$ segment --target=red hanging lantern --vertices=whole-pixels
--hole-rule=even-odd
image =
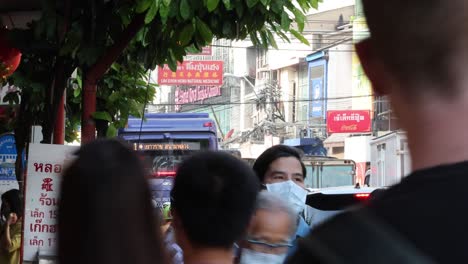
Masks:
[[[20,63],[21,59],[21,54],[19,50],[11,46],[11,44],[6,37],[7,29],[0,29],[0,78],[5,78],[11,75],[18,67]]]

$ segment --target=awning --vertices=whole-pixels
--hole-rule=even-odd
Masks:
[[[284,59],[286,60],[281,60],[275,63],[270,63],[269,66],[269,70],[276,70],[288,67],[299,64],[300,62],[304,61],[304,58],[298,57],[293,57],[295,58]]]

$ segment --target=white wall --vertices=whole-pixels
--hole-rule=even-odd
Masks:
[[[370,162],[371,158],[370,150],[371,150],[370,146],[370,142],[372,138],[372,136],[359,136],[355,137],[351,137],[345,138],[345,151],[344,158],[347,159],[351,159],[355,161],[357,163],[366,162]]]
[[[352,50],[352,46],[351,42],[334,47],[329,50],[328,73],[328,88],[327,97],[330,98],[352,97],[352,53],[347,51]],[[352,108],[352,98],[346,98],[348,99],[332,100],[328,101],[327,110],[347,110]]]
[[[313,9],[308,12],[308,14],[314,14],[322,12],[328,11],[339,8],[350,6],[355,4],[355,0],[323,0],[323,2],[319,3],[319,7],[318,10]]]
[[[249,41],[233,41],[232,44],[233,47],[240,47],[238,48],[233,48],[233,70],[232,74],[236,75],[237,76],[245,76],[248,74],[247,63],[247,47],[251,47],[252,43]]]
[[[293,98],[293,91],[295,83],[296,85],[296,99],[298,98],[297,77],[298,79],[297,68],[295,67],[290,67],[282,69],[279,76],[280,80],[279,84],[281,88],[281,98],[280,100],[284,102],[284,115],[287,122],[292,122]]]

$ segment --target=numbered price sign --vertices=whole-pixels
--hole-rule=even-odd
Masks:
[[[78,148],[72,146],[37,144],[31,144],[29,148],[29,157],[27,171],[25,200],[26,202],[24,226],[24,248],[23,261],[36,261],[39,254],[54,256],[56,255],[57,238],[57,217],[60,181],[62,172],[65,165],[73,159],[72,153]]]

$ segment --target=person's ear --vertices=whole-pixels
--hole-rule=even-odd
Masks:
[[[391,91],[391,82],[389,82],[389,73],[386,69],[381,59],[375,51],[373,44],[372,38],[368,38],[356,44],[356,51],[363,69],[373,86],[374,93],[378,96],[388,95]]]

